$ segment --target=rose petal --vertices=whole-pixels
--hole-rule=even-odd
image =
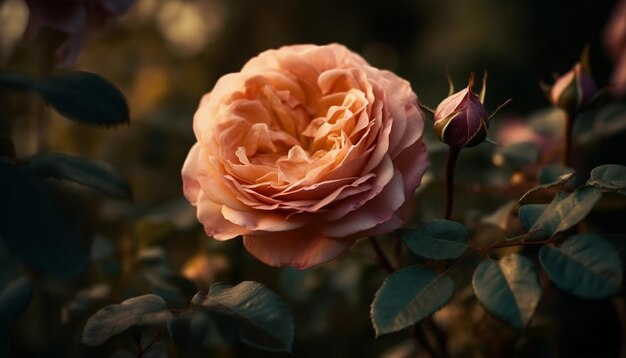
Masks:
[[[344,237],[362,231],[370,229],[389,220],[397,209],[405,202],[404,187],[404,182],[401,174],[399,170],[395,170],[392,179],[376,197],[369,201],[358,209],[349,213],[337,221],[329,223],[320,229],[321,233],[330,237]]]
[[[222,206],[215,204],[208,196],[201,193],[197,202],[197,217],[204,227],[205,232],[207,236],[212,236],[218,240],[226,240],[231,239],[237,236],[247,234],[250,230],[226,220],[222,214]]]
[[[354,239],[333,239],[323,236],[318,233],[305,230],[291,231],[278,233],[274,233],[270,236],[244,236],[244,246],[250,253],[263,262],[268,265],[277,267],[288,266],[292,266],[301,269],[307,268],[330,261],[339,255],[347,249],[353,244]]]

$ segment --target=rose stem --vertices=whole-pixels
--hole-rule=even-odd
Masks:
[[[410,335],[414,337],[418,344],[422,346],[429,356],[435,358],[440,357],[435,350],[430,344],[428,338],[425,333],[423,327],[419,324],[415,324],[409,328]]]
[[[385,255],[375,237],[371,236],[369,238],[370,243],[376,254],[379,262],[381,266],[382,266],[390,273],[396,272],[395,271],[395,269],[388,259]]]
[[[444,219],[448,220],[451,217],[453,205],[454,183],[454,172],[457,159],[461,149],[462,148],[450,146],[448,155],[446,168],[445,187],[445,202]]]
[[[562,161],[563,166],[570,166],[570,161],[572,142],[573,120],[572,121],[573,116],[567,111],[565,111],[565,124],[564,139],[564,143]]]
[[[424,329],[420,323],[417,323],[409,328],[409,334],[414,338],[418,345],[423,347],[424,349],[431,357],[436,358],[439,356],[430,343],[424,331]],[[394,267],[385,255],[380,245],[374,236],[370,236],[369,239],[371,245],[377,256],[380,265],[387,270],[390,274],[395,272],[396,270]]]

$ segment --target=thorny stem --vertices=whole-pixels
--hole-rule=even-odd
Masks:
[[[448,338],[444,330],[441,329],[434,321],[431,315],[424,320],[426,324],[434,334],[436,338],[436,343],[437,341],[439,351],[441,354],[442,358],[449,358],[449,354],[447,348],[447,344]]]
[[[142,357],[155,342],[160,338],[163,333],[163,331],[162,330],[158,330],[154,335],[153,339],[149,342],[147,346],[143,348],[140,347],[140,343],[138,346],[139,349],[137,354],[137,358],[138,358]]]
[[[565,111],[565,122],[564,139],[564,143],[562,161],[563,166],[570,166],[570,162],[572,143],[573,119],[573,115],[567,111]]]
[[[411,336],[413,336],[416,341],[419,345],[423,347],[430,357],[435,358],[439,356],[433,347],[431,346],[422,326],[418,323],[409,328],[409,332]]]
[[[375,237],[371,236],[369,238],[370,243],[376,254],[379,262],[381,266],[382,266],[390,273],[392,273],[396,271],[396,270],[385,255]]]
[[[446,167],[445,188],[445,200],[444,219],[448,220],[451,217],[453,205],[454,183],[454,172],[457,159],[460,152],[461,148],[451,146],[449,150]]]
[[[421,326],[420,323],[417,323],[409,328],[409,333],[415,340],[418,345],[423,347],[426,352],[433,358],[439,357],[435,349],[433,348],[424,332],[424,327]],[[380,265],[391,274],[395,272],[396,270],[384,253],[378,242],[375,237],[371,236],[370,235],[369,240],[371,245],[377,256]],[[446,353],[444,353],[443,357],[446,357]]]

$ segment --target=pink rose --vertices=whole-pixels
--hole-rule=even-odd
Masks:
[[[297,45],[264,52],[249,61],[239,73],[228,74],[219,79],[211,93],[204,96],[194,117],[193,128],[198,141],[191,149],[182,169],[183,189],[186,197],[197,209],[197,215],[207,234],[219,240],[227,240],[242,234],[248,251],[265,263],[274,266],[288,265],[305,268],[331,260],[350,247],[357,238],[390,232],[400,227],[405,221],[397,212],[411,198],[430,162],[422,138],[424,117],[408,82],[389,72],[372,67],[362,58],[339,44],[325,46]]]
[[[615,67],[613,71],[610,87],[611,91],[614,95],[622,97],[626,95],[626,0],[619,0],[615,5],[610,19],[604,30],[604,44],[610,56],[615,63]]]
[[[25,34],[26,39],[32,39],[38,34],[42,27],[49,27],[67,34],[67,39],[56,52],[59,67],[67,67],[74,64],[83,45],[87,31],[91,28],[102,27],[109,17],[121,16],[133,5],[136,0],[25,0],[29,10],[29,18]]]
[[[558,107],[570,113],[577,113],[579,110],[584,109],[588,106],[598,91],[598,89],[592,77],[585,71],[580,63],[576,63],[570,71],[558,78],[554,85],[551,87],[550,100],[554,106]]]

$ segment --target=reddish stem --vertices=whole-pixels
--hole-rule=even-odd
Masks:
[[[564,139],[564,143],[562,161],[563,166],[570,166],[570,162],[572,145],[573,120],[573,116],[569,112],[565,111],[565,120]]]
[[[377,241],[375,237],[371,236],[369,239],[370,243],[376,254],[379,262],[381,266],[385,268],[389,273],[392,273],[396,271],[396,270],[388,259],[385,255],[382,249]]]
[[[445,200],[444,219],[449,220],[451,216],[453,207],[454,181],[454,173],[456,164],[461,148],[451,146],[449,149],[446,168],[445,185]]]

